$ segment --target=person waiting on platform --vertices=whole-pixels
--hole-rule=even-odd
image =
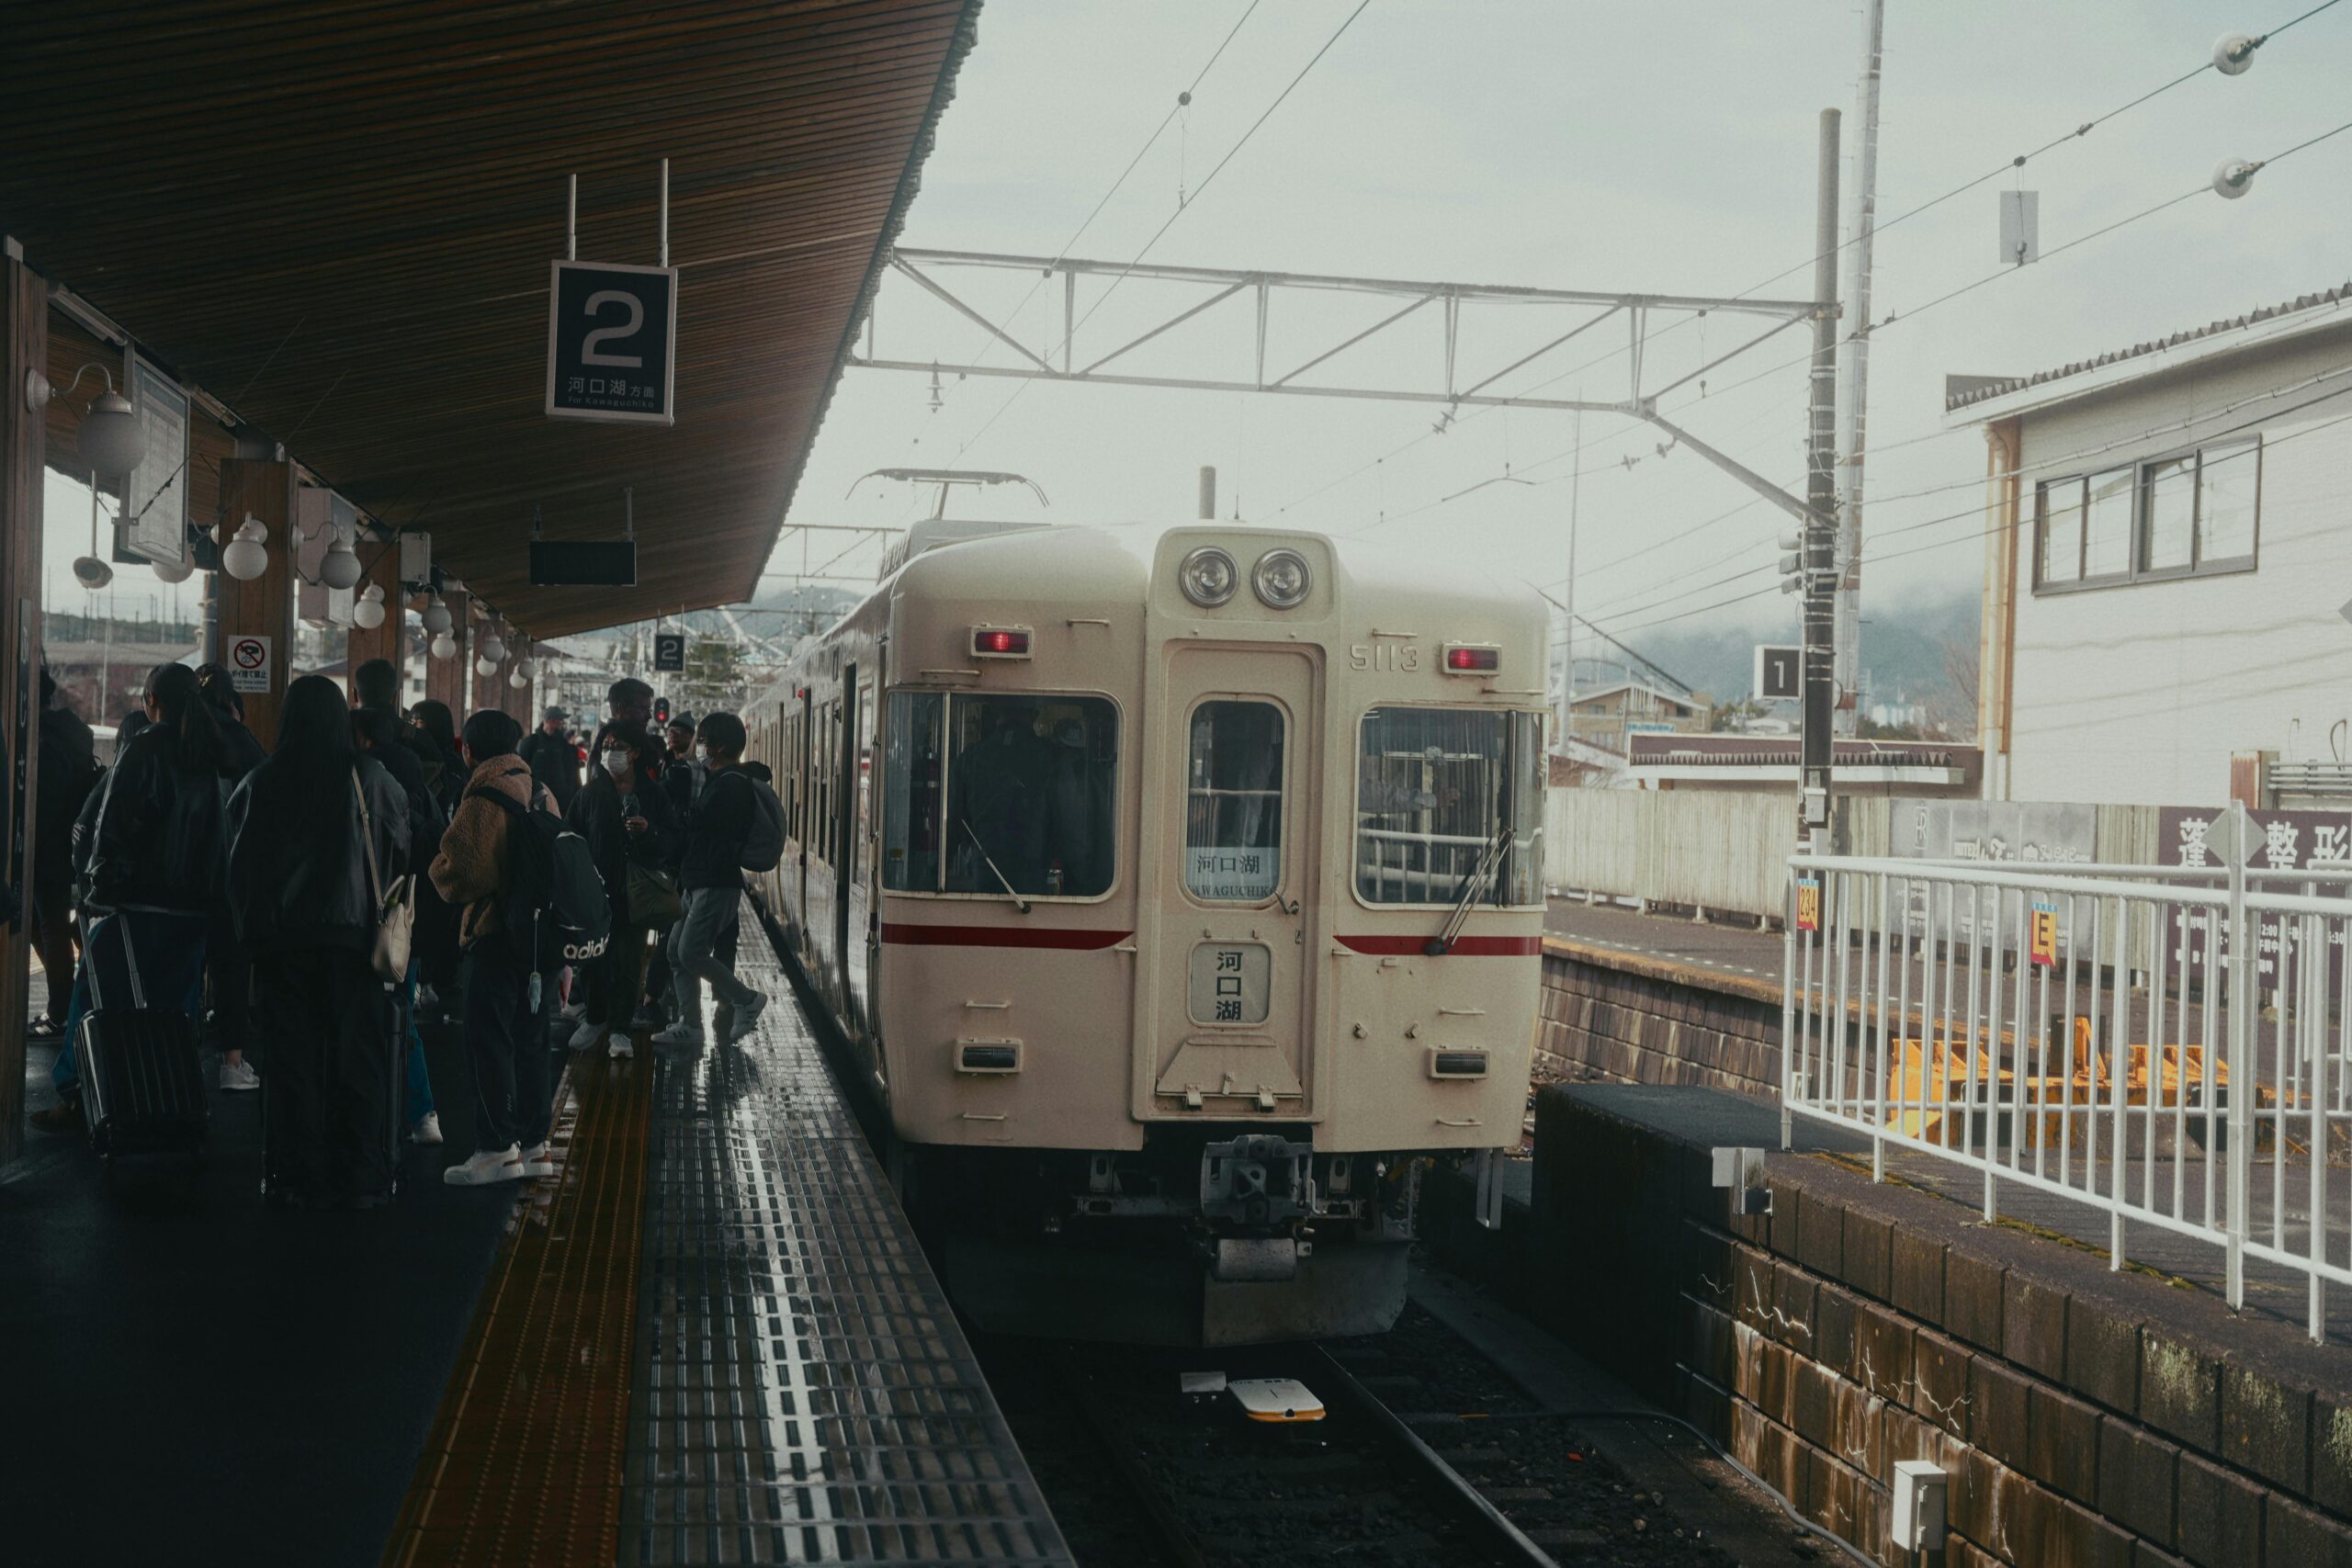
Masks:
[[[532,779],[528,766],[515,753],[521,728],[512,716],[492,708],[469,716],[461,736],[462,752],[472,773],[429,874],[441,897],[458,909],[465,1036],[476,1079],[475,1154],[444,1171],[444,1179],[452,1185],[482,1185],[553,1173],[546,1145],[551,1119],[551,1077],[542,1014],[529,994],[527,965],[505,934],[503,907],[513,887],[514,818],[491,795],[498,795],[524,808],[555,812],[553,798]]]
[[[731,1012],[720,1034],[729,1043],[752,1033],[769,998],[739,980],[733,969],[742,887],[741,853],[760,805],[750,781],[770,777],[764,765],[742,761],[747,732],[737,715],[718,712],[704,717],[697,729],[698,750],[711,775],[687,824],[682,869],[684,911],[672,931],[669,947],[673,977],[674,1021],[653,1039],[658,1047],[692,1047],[703,1043],[698,981],[708,980],[716,1002]]]
[[[551,705],[544,708],[541,728],[525,739],[517,752],[529,766],[537,782],[550,791],[560,811],[568,813],[582,786],[579,753],[566,729],[567,713],[561,706]]]
[[[259,1089],[259,1074],[245,1059],[245,1049],[254,1043],[252,961],[230,910],[224,907],[215,915],[208,932],[206,965],[211,985],[214,1028],[222,1056],[219,1083],[223,1090],[248,1091]],[[218,664],[208,663],[198,667],[198,685],[220,729],[223,751],[220,785],[224,805],[235,788],[269,755],[243,722],[241,703],[229,671]]]
[[[690,714],[681,712],[672,716],[658,739],[660,755],[652,772],[669,798],[681,837],[708,776],[708,769],[694,760],[695,722]],[[669,1023],[668,1010],[673,992],[673,974],[667,953],[668,927],[663,927],[654,944],[652,957],[647,968],[643,999],[636,1022],[650,1032],[661,1031]],[[640,773],[648,772],[640,761]]]
[[[32,836],[34,876],[29,897],[31,942],[40,957],[49,993],[48,1012],[33,1021],[29,1032],[37,1035],[60,1035],[75,981],[78,933],[73,908],[73,825],[102,777],[91,728],[61,697],[54,679],[45,665],[39,673],[40,694],[38,810]],[[132,732],[119,731],[119,746]]]
[[[62,1103],[31,1118],[42,1131],[74,1131],[84,1125],[74,1043],[81,1018],[93,1009],[92,971],[107,1007],[132,1006],[131,968],[139,970],[139,991],[153,1005],[181,1005],[199,1026],[207,926],[223,896],[227,861],[219,777],[226,755],[214,714],[200,694],[195,671],[172,662],[154,668],[145,684],[150,725],[125,746],[102,784],[76,872],[83,886],[88,926],[85,956],[66,1019],[66,1043],[51,1074]]]
[[[454,931],[454,913],[432,892],[428,879],[421,879],[415,891],[416,906],[409,965],[398,990],[394,1045],[405,1059],[402,1114],[410,1142],[422,1145],[439,1145],[443,1139],[416,1011],[422,948],[416,934],[426,927],[424,909],[428,901],[439,914],[441,925]],[[359,751],[383,767],[400,787],[407,804],[411,865],[428,864],[437,851],[446,824],[437,801],[425,782],[416,754],[401,739],[400,720],[394,711],[365,705],[350,713],[352,735]]]
[[[413,835],[407,792],[376,759],[358,750],[341,688],[323,675],[294,680],[286,694],[276,750],[233,793],[228,809],[231,903],[254,965],[255,993],[271,1046],[271,1088],[265,1102],[265,1194],[272,1202],[295,1207],[376,1207],[390,1201],[394,1191],[394,1001],[373,965],[382,890],[408,873]]]
[[[676,863],[680,847],[679,818],[666,793],[641,773],[638,761],[653,745],[642,730],[609,721],[594,739],[595,773],[574,798],[566,818],[588,844],[611,906],[611,936],[592,987],[585,1015],[569,1040],[572,1051],[590,1050],[602,1039],[615,1059],[633,1055],[630,1010],[640,994],[649,935],[674,921],[679,912]]]

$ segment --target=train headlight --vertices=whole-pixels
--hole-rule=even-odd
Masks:
[[[1312,587],[1311,569],[1306,558],[1294,549],[1277,548],[1260,557],[1252,570],[1252,587],[1258,598],[1268,606],[1281,611],[1295,607],[1305,601]]]
[[[1222,548],[1211,546],[1195,549],[1183,558],[1179,570],[1180,586],[1185,597],[1196,605],[1206,608],[1221,606],[1232,598],[1238,583],[1238,569],[1233,558]]]

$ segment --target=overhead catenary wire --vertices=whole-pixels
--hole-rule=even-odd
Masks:
[[[1173,224],[1193,207],[1227,165],[1362,15],[1372,0],[1362,0],[1211,169],[1185,200],[1169,215],[1065,334],[1065,346],[1144,260]],[[961,459],[1020,399],[1034,382],[1025,378],[1017,382],[1012,390],[975,433],[959,446],[949,466]]]
[[[2062,146],[2080,141],[2092,130],[2214,69],[2211,59],[2020,154],[2014,155],[1977,175],[1873,225],[1874,236],[1954,198]],[[1276,508],[1277,517],[1322,495],[1369,468],[1423,444],[1436,432],[1425,431],[1381,456]],[[1858,236],[1849,236],[1826,252],[1811,254],[1758,280],[1730,297],[1735,299],[1747,299],[1773,283],[1813,266],[1822,254],[1835,255],[1858,242]],[[1528,397],[1630,352],[1629,345],[1621,345],[1521,389],[1512,397]],[[2333,7],[2340,0],[2324,0],[2257,36],[2258,43],[2274,39],[2297,25]],[[1897,442],[1872,444],[1879,454],[1951,434],[1937,430]],[[1734,390],[1787,366],[1810,360],[1811,351],[1717,390]],[[1670,334],[1702,317],[1687,316],[1645,338],[1645,349]],[[1509,403],[1485,406],[1461,417],[1456,423],[1467,423]],[[2274,156],[2269,163],[2312,143],[2306,141]],[[2330,131],[2311,141],[2323,141],[2337,132]],[[1639,425],[1625,434],[1638,433]]]

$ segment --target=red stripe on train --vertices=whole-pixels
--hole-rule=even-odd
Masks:
[[[1448,950],[1448,955],[1476,956],[1536,956],[1542,952],[1542,938],[1535,936],[1460,936]],[[1335,940],[1359,953],[1385,956],[1424,955],[1430,937],[1412,935],[1338,935]]]
[[[1106,949],[1133,936],[1133,931],[1045,927],[1016,928],[986,926],[883,923],[880,941],[888,944],[965,946],[1089,951]]]

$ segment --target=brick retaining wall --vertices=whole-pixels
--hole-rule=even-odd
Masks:
[[[1951,1473],[1951,1564],[2061,1568],[2352,1568],[2352,1358],[2270,1322],[2236,1319],[2214,1296],[2136,1273],[2109,1273],[2102,1257],[2012,1228],[1980,1225],[1961,1205],[1887,1184],[1820,1156],[1771,1156],[1772,1214],[1735,1220],[1710,1179],[1711,1144],[1771,1144],[1772,1109],[1727,1095],[1563,1084],[1540,1096],[1526,1303],[1566,1338],[1710,1432],[1814,1519],[1890,1563],[1886,1483],[1898,1459],[1934,1459]]]
[[[1777,1095],[1781,1065],[1781,1004],[1778,984],[1753,981],[1552,939],[1546,939],[1543,966],[1542,1023],[1537,1044],[1572,1078],[1656,1084],[1691,1084],[1748,1094]]]

